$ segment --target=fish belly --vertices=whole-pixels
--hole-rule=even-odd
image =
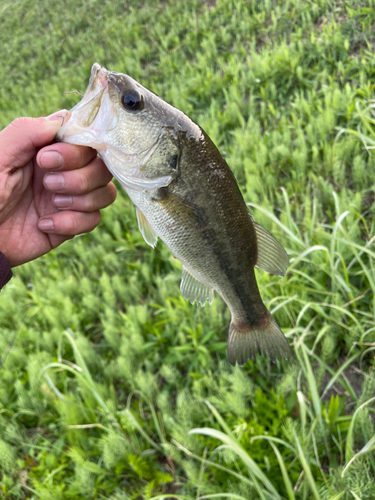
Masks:
[[[214,269],[214,256],[211,248],[209,242],[202,238],[198,229],[190,224],[188,218],[184,219],[179,211],[173,212],[165,209],[163,205],[151,200],[150,194],[145,195],[144,192],[126,189],[127,193],[134,204],[144,215],[153,230],[160,239],[165,243],[172,253],[198,280],[216,290],[217,273]]]
[[[234,241],[225,241],[225,228],[221,227],[216,216],[211,222],[209,216],[184,213],[184,206],[178,203],[171,206],[158,202],[152,201],[152,195],[144,192],[127,189],[127,193],[135,205],[143,214],[158,237],[166,244],[173,254],[195,278],[216,291],[223,299],[231,310],[232,316],[245,323],[251,317],[252,321],[260,319],[264,316],[265,307],[261,299],[255,278],[254,270],[249,249],[250,242]]]

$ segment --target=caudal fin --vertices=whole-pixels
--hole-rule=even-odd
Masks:
[[[267,311],[268,316],[258,325],[249,326],[248,329],[238,329],[232,321],[229,328],[228,349],[228,358],[231,365],[237,364],[241,365],[245,364],[247,360],[252,359],[258,354],[268,355],[272,360],[284,358],[292,358],[292,354],[287,340],[271,314]]]

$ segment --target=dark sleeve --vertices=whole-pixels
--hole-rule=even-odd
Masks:
[[[4,287],[7,282],[11,279],[12,275],[12,273],[10,265],[5,255],[0,252],[0,289]]]

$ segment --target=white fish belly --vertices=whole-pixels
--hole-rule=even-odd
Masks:
[[[183,224],[179,219],[174,219],[172,215],[165,210],[162,205],[157,202],[153,202],[149,199],[150,195],[146,192],[125,189],[134,204],[143,214],[158,237],[164,242],[174,255],[198,280],[214,289],[218,291],[220,278],[219,277],[220,271],[215,268],[215,257],[209,244],[203,238],[197,242],[197,231],[193,228]]]

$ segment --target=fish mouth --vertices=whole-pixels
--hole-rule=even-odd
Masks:
[[[91,69],[91,72],[89,84],[91,83],[95,84],[97,82],[102,85],[103,89],[107,84],[107,81],[109,73],[107,69],[103,67],[101,67],[98,63],[94,63]]]
[[[56,137],[57,141],[89,146],[95,149],[100,149],[104,146],[97,136],[104,130],[108,131],[112,129],[117,125],[118,117],[114,111],[110,104],[110,98],[108,94],[108,79],[110,72],[95,62],[91,69],[91,73],[88,86],[81,100],[71,110],[71,117],[59,130]],[[111,108],[111,113],[107,114],[105,111]],[[102,109],[102,112],[98,112]]]

